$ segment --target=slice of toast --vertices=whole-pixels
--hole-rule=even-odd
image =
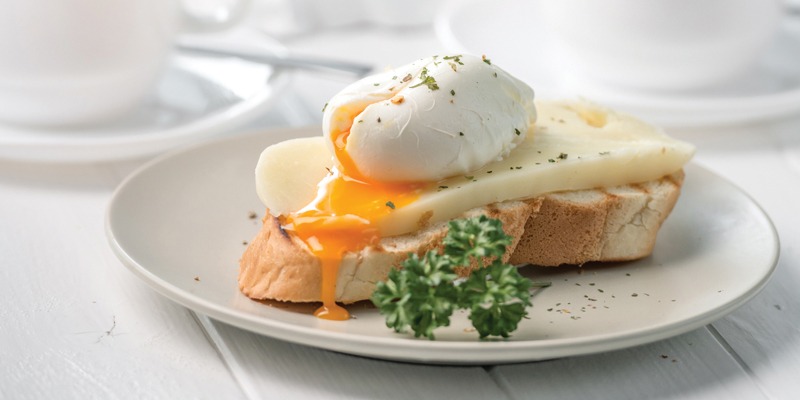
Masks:
[[[554,193],[526,200],[501,202],[469,210],[463,217],[485,214],[502,221],[505,233],[514,238],[506,254],[506,261],[515,264],[533,264],[542,266],[577,265],[592,261],[626,261],[648,256],[652,251],[659,228],[677,201],[683,180],[683,170],[659,179],[639,184],[608,188]],[[283,230],[278,220],[267,212],[261,230],[251,242],[240,260],[239,286],[242,292],[251,298],[298,302],[320,301],[321,287],[321,265],[302,241]],[[365,248],[358,252],[345,254],[339,269],[336,291],[337,302],[349,303],[369,299],[377,282],[386,279],[390,270],[399,266],[410,253],[422,254],[429,250],[441,248],[448,224],[442,221],[410,234],[383,238],[378,245]],[[470,268],[457,271],[462,275],[469,275]]]

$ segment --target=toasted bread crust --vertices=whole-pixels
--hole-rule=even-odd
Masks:
[[[521,201],[507,201],[473,209],[465,213],[465,217],[482,214],[502,220],[505,233],[514,238],[506,256],[507,261],[513,264],[532,264],[544,266],[556,266],[564,264],[581,264],[592,261],[624,261],[645,257],[652,252],[658,230],[676,203],[683,180],[683,170],[647,183],[609,188],[556,193]],[[320,263],[300,240],[282,230],[277,219],[267,213],[261,230],[251,242],[240,260],[239,286],[243,293],[252,298],[299,302],[319,301],[321,281]],[[370,298],[376,282],[385,280],[390,270],[399,266],[409,253],[422,254],[431,249],[440,249],[447,230],[447,223],[442,221],[410,234],[383,238],[377,246],[368,247],[358,252],[346,254],[340,266],[337,284],[337,302],[350,303]],[[474,266],[457,272],[467,276]]]

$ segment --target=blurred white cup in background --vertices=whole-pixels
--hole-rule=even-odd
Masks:
[[[284,38],[313,32],[317,34],[326,29],[334,29],[361,24],[367,24],[394,29],[402,29],[423,27],[432,23],[445,0],[254,0],[253,5],[254,11],[251,16],[252,23],[271,35]]]
[[[28,0],[6,3],[0,15],[0,122],[44,126],[84,125],[105,121],[130,111],[148,94],[163,68],[178,32],[187,28],[194,31],[209,31],[230,26],[244,12],[244,1],[231,4],[224,16],[201,19],[183,11],[179,0]]]
[[[686,91],[711,87],[727,83],[744,74],[753,67],[779,26],[782,3],[776,0],[542,0],[540,10],[549,30],[550,42],[559,58],[563,73],[574,81],[590,81],[626,89],[656,91]]]

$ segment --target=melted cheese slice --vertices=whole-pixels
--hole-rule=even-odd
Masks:
[[[627,115],[619,114],[589,104],[570,102],[537,102],[538,121],[522,143],[503,160],[494,162],[468,174],[430,183],[413,202],[393,209],[371,222],[383,237],[417,231],[423,224],[452,219],[472,208],[507,200],[530,198],[553,192],[615,186],[654,180],[681,169],[694,154],[694,147],[687,143],[670,138],[655,128]],[[256,170],[257,193],[272,214],[277,216],[299,211],[317,196],[317,184],[328,174],[333,162],[323,137],[290,140],[267,148],[262,154]],[[386,197],[387,204],[394,200]]]

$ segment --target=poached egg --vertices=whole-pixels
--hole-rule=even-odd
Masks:
[[[431,182],[476,170],[489,162],[503,158],[522,141],[535,120],[534,93],[530,87],[491,63],[489,59],[470,55],[454,55],[423,58],[402,67],[366,78],[352,84],[333,97],[327,105],[323,117],[323,134],[328,140],[329,148],[346,174],[364,181],[383,182]]]

